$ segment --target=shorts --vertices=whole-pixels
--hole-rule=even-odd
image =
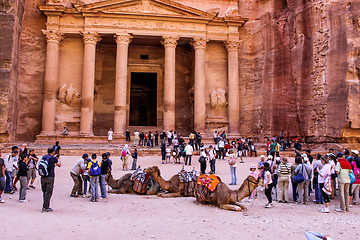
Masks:
[[[4,177],[0,177],[0,191],[5,191],[5,178]]]
[[[34,168],[30,169],[27,171],[27,178],[28,180],[33,179],[34,179],[37,177],[36,173],[36,169]]]
[[[16,176],[17,177],[18,170],[14,169],[11,174],[13,180]]]

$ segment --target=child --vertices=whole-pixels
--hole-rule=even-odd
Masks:
[[[132,155],[133,160],[132,165],[131,171],[132,170],[136,170],[137,162],[137,149],[135,149],[133,154]]]
[[[26,199],[27,181],[27,176],[28,166],[27,166],[29,159],[29,155],[27,154],[21,154],[20,157],[18,164],[19,169],[17,175],[18,180],[19,178],[20,183],[19,198],[19,202],[22,203],[26,203],[29,201],[27,200]]]
[[[256,166],[254,165],[253,164],[250,168],[249,176],[253,176],[253,177],[257,178],[256,170]]]
[[[171,150],[169,145],[167,148],[166,146],[166,159],[165,163],[168,163],[166,162],[170,163],[171,154]]]

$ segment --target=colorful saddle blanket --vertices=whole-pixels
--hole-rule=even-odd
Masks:
[[[197,180],[198,176],[197,172],[194,170],[190,171],[190,172],[183,169],[178,173],[178,174],[180,182],[184,182],[186,183],[190,182],[195,181]]]
[[[202,185],[207,187],[211,192],[215,191],[215,190],[217,186],[221,181],[221,179],[217,176],[213,174],[209,175],[206,175],[204,174],[199,176],[197,181],[197,185]]]
[[[133,174],[132,173],[131,179],[133,182],[133,190],[136,192],[140,194],[145,194],[147,191],[148,185],[150,178],[149,174],[144,173],[139,167]]]

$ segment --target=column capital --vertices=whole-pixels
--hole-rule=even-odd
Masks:
[[[177,41],[178,41],[180,37],[168,36],[162,36],[163,40],[161,42],[162,45],[163,43],[164,47],[174,47],[174,49],[177,45]]]
[[[116,45],[129,45],[133,37],[132,35],[125,33],[116,33],[118,34],[114,35],[116,43],[118,44]]]
[[[242,41],[235,40],[237,41],[232,40],[229,40],[224,42],[225,44],[225,48],[226,46],[227,51],[238,51],[239,48],[242,42]]]
[[[208,41],[209,41],[209,39],[199,38],[193,38],[193,40],[189,43],[194,47],[195,51],[197,49],[205,49]]]
[[[101,36],[100,38],[98,33],[85,32],[81,32],[81,34],[83,37],[84,44],[92,44],[97,45],[95,44],[101,40]]]
[[[65,39],[64,38],[64,33],[56,32],[58,31],[48,30],[42,30],[42,33],[45,35],[47,43],[51,42],[59,44],[61,40]]]

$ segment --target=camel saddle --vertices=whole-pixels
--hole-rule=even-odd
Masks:
[[[218,176],[211,174],[212,175],[207,175],[203,174],[205,175],[200,175],[198,179],[195,187],[194,196],[195,196],[197,201],[202,203],[206,202],[210,202],[211,194],[215,191],[217,186],[221,181],[221,180]]]
[[[194,192],[195,184],[197,180],[198,176],[198,173],[194,170],[190,171],[186,171],[184,168],[178,173],[180,183],[184,183],[184,190],[183,195],[186,196],[194,196]]]
[[[144,173],[139,167],[133,174],[132,173],[131,179],[133,183],[133,190],[138,193],[141,194],[146,194],[150,178],[151,178],[149,174]]]

